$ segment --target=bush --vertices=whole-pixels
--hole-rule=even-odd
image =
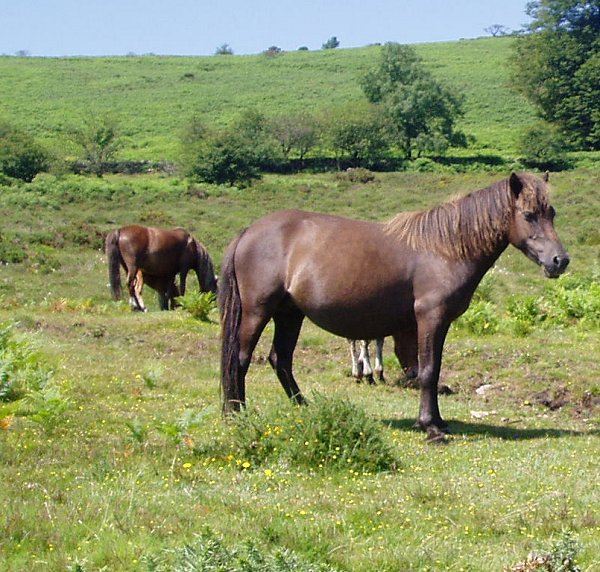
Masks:
[[[556,128],[546,123],[538,123],[525,131],[519,142],[518,147],[519,154],[523,157],[521,160],[526,167],[533,168],[555,170],[561,170],[570,166],[565,153],[565,145],[563,139]]]
[[[390,141],[384,116],[376,107],[368,103],[343,106],[331,112],[323,119],[321,128],[323,136],[329,146],[335,154],[340,167],[342,161],[346,161],[354,167],[363,166],[372,166],[381,162],[386,156],[390,147]]]
[[[391,445],[387,440],[381,424],[351,402],[337,398],[330,398],[316,394],[310,406],[301,408],[292,405],[276,414],[272,412],[244,411],[234,419],[234,442],[240,456],[252,465],[277,462],[317,470],[329,468],[346,468],[364,471],[384,471],[393,469],[398,463]]]
[[[6,124],[0,124],[0,172],[9,177],[31,182],[37,174],[44,171],[48,168],[49,160],[47,152],[28,135],[26,133],[20,132],[11,126]]]
[[[20,240],[13,236],[0,233],[0,264],[19,263],[23,262],[27,258],[27,253]]]
[[[187,176],[209,183],[247,186],[255,179],[260,178],[260,169],[273,167],[278,161],[276,143],[268,131],[266,119],[256,110],[249,110],[240,116],[234,125],[228,129],[218,130],[211,129],[195,118],[182,135],[182,159]]]

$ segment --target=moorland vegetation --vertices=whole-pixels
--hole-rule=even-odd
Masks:
[[[338,170],[333,149],[289,150],[290,172],[265,171],[250,187],[209,183],[185,176],[182,145],[190,126],[219,131],[253,116],[281,122],[306,114],[333,116],[348,105],[361,108],[364,96],[359,79],[377,66],[381,47],[238,57],[0,58],[0,97],[11,128],[25,135],[21,147],[42,151],[49,170],[28,180],[6,175],[0,180],[0,494],[0,560],[6,572],[61,570],[268,570],[593,570],[600,566],[600,515],[597,508],[600,434],[600,309],[600,180],[597,151],[569,152],[572,169],[550,173],[557,230],[572,258],[569,274],[550,282],[514,248],[504,254],[478,290],[470,309],[449,333],[441,376],[448,393],[440,398],[454,436],[446,446],[433,447],[413,427],[418,398],[386,346],[387,385],[357,385],[350,377],[346,343],[306,323],[296,352],[297,379],[312,404],[300,410],[289,405],[267,361],[270,326],[258,348],[247,379],[252,389],[248,412],[225,424],[220,416],[218,315],[192,296],[176,312],[158,312],[158,304],[147,295],[150,311],[142,315],[110,299],[103,239],[108,230],[130,223],[186,228],[206,246],[218,268],[228,241],[264,212],[293,207],[384,221],[398,211],[429,207],[459,193],[481,188],[523,166],[519,136],[536,122],[534,107],[511,89],[507,69],[515,38],[502,37],[414,47],[432,76],[464,93],[463,114],[455,123],[469,143],[381,169]],[[100,124],[109,156],[83,155],[83,144]],[[95,162],[142,173],[73,172],[72,166]]]

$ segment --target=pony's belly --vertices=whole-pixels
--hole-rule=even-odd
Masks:
[[[400,305],[387,305],[380,308],[370,308],[366,306],[342,309],[323,309],[304,312],[307,317],[319,327],[336,335],[352,339],[372,339],[381,338],[392,335],[401,330],[408,329],[415,321],[413,312]]]

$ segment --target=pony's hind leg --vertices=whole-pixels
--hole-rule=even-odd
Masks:
[[[349,348],[351,360],[351,373],[352,377],[356,378],[357,382],[362,378],[362,363],[359,362],[359,352],[357,348],[357,344],[358,340],[349,339]]]
[[[229,344],[232,350],[238,350],[230,357],[235,362],[231,370],[225,373],[232,378],[226,384],[222,384],[224,402],[222,411],[226,414],[241,410],[245,405],[245,378],[250,365],[253,352],[270,317],[259,313],[252,314],[248,313],[242,316],[239,327],[238,344]]]
[[[362,374],[367,380],[369,384],[374,384],[373,371],[370,361],[370,355],[369,350],[370,340],[360,340],[360,353],[358,358],[359,366],[359,370]],[[360,381],[362,375],[358,380]]]
[[[303,322],[304,316],[298,309],[294,308],[275,314],[273,318],[275,326],[273,342],[269,356],[269,362],[276,372],[279,380],[289,398],[298,404],[306,404],[306,401],[301,392],[293,375],[293,355]]]
[[[376,341],[376,351],[374,372],[377,378],[381,382],[385,382],[384,374],[383,359],[383,353],[384,339],[379,337]]]
[[[144,283],[142,271],[131,267],[128,271],[128,289],[130,296],[130,306],[135,311],[139,311],[146,312],[147,310],[144,304],[141,294]]]

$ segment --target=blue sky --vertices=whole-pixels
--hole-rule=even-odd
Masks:
[[[529,21],[525,13],[526,0],[197,0],[0,0],[0,54],[12,55],[19,51],[25,51],[34,56],[157,54],[166,55],[212,55],[218,46],[228,44],[236,54],[257,54],[274,45],[290,52],[302,46],[317,50],[332,36],[337,36],[341,48],[359,47],[374,43],[391,41],[408,44],[454,40],[489,35],[483,30],[493,24],[500,24],[511,30],[519,29]]]

